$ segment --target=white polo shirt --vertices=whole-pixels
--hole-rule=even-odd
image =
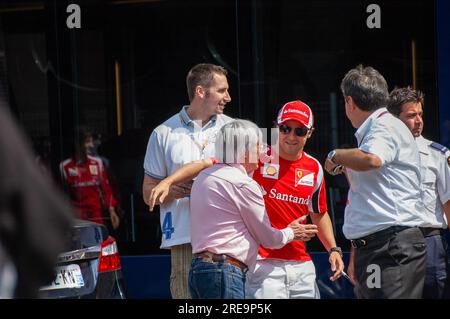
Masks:
[[[442,206],[445,203],[450,200],[450,151],[445,147],[419,136],[416,140],[419,150],[421,162],[422,184],[423,198],[425,209],[425,220],[421,226],[426,227],[443,228],[447,228],[447,223]]]
[[[345,212],[343,231],[347,239],[357,239],[395,225],[412,226],[410,227],[421,225],[423,220],[423,207],[420,186],[420,161],[418,149],[413,136],[405,124],[391,114],[387,112],[386,108],[381,108],[370,115],[355,134],[360,150],[378,156],[382,162],[381,168],[363,172],[356,171],[346,168],[350,186],[348,197],[348,202]]]
[[[162,179],[170,175],[178,168],[193,161],[211,157],[215,155],[215,150],[214,145],[217,132],[223,125],[233,120],[232,118],[222,114],[216,115],[203,127],[190,119],[186,111],[188,106],[184,106],[179,113],[177,113],[155,129],[150,136],[144,161],[144,170],[146,175],[156,179]],[[166,203],[160,206],[160,220],[162,232],[162,239],[161,248],[165,248],[190,242],[190,228],[189,197],[187,197]]]

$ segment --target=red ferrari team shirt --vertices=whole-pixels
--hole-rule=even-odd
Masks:
[[[319,162],[314,158],[303,152],[302,157],[296,161],[289,161],[279,158],[279,164],[269,163],[260,163],[260,167],[254,172],[253,178],[262,187],[267,213],[272,226],[279,229],[283,229],[294,220],[311,212],[316,213],[323,213],[327,212],[325,182],[323,176],[323,170]],[[263,258],[273,258],[287,260],[293,260],[308,261],[312,259],[306,251],[304,242],[300,241],[293,241],[279,249],[267,249],[261,246],[259,249],[259,255]]]
[[[60,164],[60,168],[64,183],[67,185],[70,191],[71,202],[76,209],[81,219],[90,220],[99,223],[104,223],[102,212],[102,205],[106,208],[116,206],[118,203],[112,192],[102,160],[97,157],[87,156],[86,162],[82,163],[77,163],[71,158],[64,161]]]

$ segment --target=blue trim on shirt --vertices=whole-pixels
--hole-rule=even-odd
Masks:
[[[145,175],[146,175],[152,178],[156,179],[161,180],[165,178],[165,176],[159,176],[151,173],[145,170],[144,169]]]
[[[190,106],[183,106],[180,112],[179,111],[179,115],[184,125],[189,126],[193,126],[194,124],[193,120],[190,118],[187,112],[187,108]],[[217,119],[217,113],[210,118],[210,120],[202,128],[202,130],[204,130],[211,126],[212,126],[211,123],[215,123]]]
[[[183,106],[180,112],[179,113],[181,119],[184,125],[188,126],[190,125],[192,121],[189,117],[186,110],[187,110],[188,106]]]
[[[438,143],[434,142],[432,142],[429,146],[434,149],[438,150],[444,154],[448,151],[448,148]]]

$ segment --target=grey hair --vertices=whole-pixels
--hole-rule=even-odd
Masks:
[[[359,64],[356,68],[352,69],[346,74],[341,83],[341,90],[344,96],[351,96],[354,101],[359,108],[364,111],[373,111],[379,108],[387,106],[389,96],[387,83],[384,77],[375,69],[369,66],[365,67]]]
[[[258,145],[262,143],[262,132],[256,124],[250,121],[238,119],[240,120],[235,120],[224,125],[217,133],[215,144],[215,154],[216,160],[220,163],[243,163],[246,161],[249,163],[257,163],[259,159],[257,155],[254,151]]]

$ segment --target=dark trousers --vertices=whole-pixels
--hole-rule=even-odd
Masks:
[[[354,266],[357,283],[355,287],[355,295],[360,299],[373,299],[378,298],[391,299],[395,298],[410,299],[422,298],[425,274],[426,254],[426,241],[420,229],[416,228],[407,228],[399,226],[394,226],[370,235],[364,238],[365,245],[355,248],[355,253]]]
[[[450,278],[449,274],[450,270],[449,257],[447,250],[447,243],[445,238],[441,235],[432,236],[426,237],[427,245],[427,253],[426,272],[424,289],[423,294],[423,299],[437,299],[450,298],[448,294]]]

